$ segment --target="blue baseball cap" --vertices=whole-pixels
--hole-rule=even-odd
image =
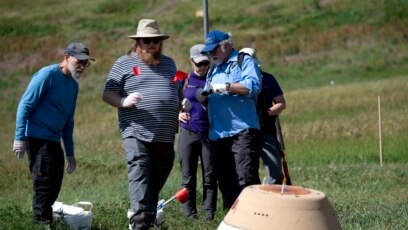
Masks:
[[[204,44],[205,46],[201,52],[202,53],[207,53],[215,49],[220,42],[229,38],[229,35],[226,33],[218,30],[214,30],[210,32],[209,32],[206,37],[205,44]]]

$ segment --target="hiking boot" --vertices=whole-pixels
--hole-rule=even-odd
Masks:
[[[197,214],[191,214],[186,216],[187,218],[188,219],[195,220],[199,219],[198,218]]]
[[[204,219],[206,221],[210,221],[214,219],[214,214],[210,213],[206,213]]]
[[[130,225],[132,229],[133,230],[147,230],[151,227],[153,226],[154,219],[154,215],[150,213],[141,213],[137,215],[134,215],[130,220]]]

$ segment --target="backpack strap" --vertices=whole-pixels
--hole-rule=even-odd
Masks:
[[[237,61],[238,65],[242,71],[242,65],[245,55],[250,55],[244,52],[240,52],[238,55]]]

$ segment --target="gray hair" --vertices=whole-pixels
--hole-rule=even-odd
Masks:
[[[233,45],[232,35],[231,32],[226,33],[228,34],[228,38],[218,43],[221,44],[226,44],[227,43],[231,45],[232,47]]]

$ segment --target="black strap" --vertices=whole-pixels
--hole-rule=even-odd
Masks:
[[[244,52],[240,52],[238,55],[238,61],[237,61],[240,68],[242,71],[242,65],[245,55],[250,55]]]

